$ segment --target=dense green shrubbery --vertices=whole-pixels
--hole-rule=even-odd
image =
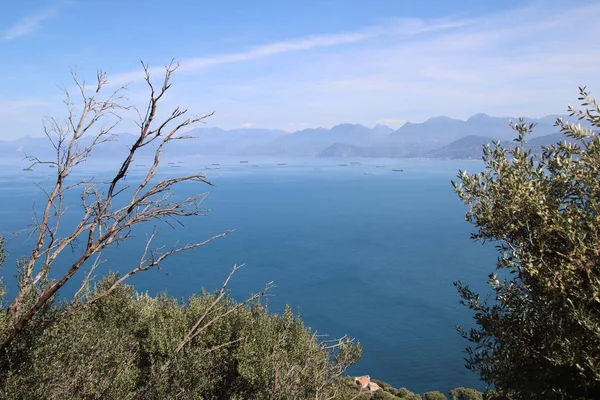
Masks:
[[[379,390],[375,392],[369,397],[365,396],[365,398],[369,398],[372,400],[398,400],[399,398],[389,392],[383,390]]]
[[[366,389],[360,389],[349,379],[345,381],[345,388],[344,397],[339,398],[362,400],[447,400],[448,398],[442,393],[438,391],[432,391],[424,393],[420,395],[413,392],[405,388],[396,389],[389,384],[380,380],[372,379],[371,381],[377,384],[381,389],[374,392],[370,392]],[[483,393],[473,389],[460,387],[452,390],[449,393],[452,400],[483,400]]]
[[[583,87],[579,92],[583,110],[568,107],[571,115],[583,120],[585,125],[569,123],[559,119],[556,124],[564,135],[562,141],[542,149],[538,155],[523,145],[534,126],[521,123],[514,126],[519,135],[514,146],[497,143],[484,149],[485,170],[476,174],[459,173],[460,184],[454,184],[458,195],[469,207],[466,219],[477,227],[473,237],[479,240],[496,242],[500,252],[497,264],[498,273],[491,273],[488,281],[493,293],[490,302],[460,282],[456,283],[463,303],[473,310],[477,328],[461,331],[469,342],[467,367],[480,374],[482,379],[496,388],[498,397],[527,399],[600,399],[600,215],[600,133],[600,107]]]
[[[482,393],[470,388],[459,387],[452,390],[449,393],[451,400],[483,400],[483,395]]]
[[[447,400],[447,397],[442,393],[438,391],[432,391],[424,393],[421,396],[422,400]]]
[[[37,315],[36,320],[13,343],[1,361],[0,382],[0,397],[14,399],[46,398],[51,399],[218,399],[253,399],[272,398],[287,399],[326,398],[336,393],[343,384],[336,376],[346,367],[360,359],[361,348],[347,340],[333,353],[322,346],[289,307],[280,316],[269,313],[265,307],[257,303],[250,307],[242,307],[219,319],[177,353],[173,350],[213,301],[214,295],[193,296],[185,304],[164,295],[153,297],[135,292],[131,286],[120,286],[115,292],[68,318],[58,318],[62,311],[60,303]],[[226,298],[210,311],[210,316],[223,314],[234,307],[235,301]],[[109,285],[110,277],[99,285]]]

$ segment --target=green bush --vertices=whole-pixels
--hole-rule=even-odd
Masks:
[[[396,396],[402,399],[409,400],[421,400],[421,396],[412,392],[409,390],[403,387],[403,388],[398,389],[396,393],[395,394]]]
[[[394,389],[390,384],[380,380],[376,379],[371,379],[371,383],[372,382],[376,384],[385,391],[387,391],[394,390]]]
[[[600,267],[600,187],[599,183],[600,171],[600,107],[583,87],[579,96],[584,109],[579,110],[569,107],[569,112],[585,122],[575,124],[558,119],[556,125],[563,134],[560,142],[542,149],[541,153],[534,152],[526,141],[534,126],[521,122],[513,126],[518,135],[513,146],[499,143],[484,147],[485,170],[475,174],[459,173],[460,184],[454,184],[456,192],[469,208],[465,219],[475,225],[474,239],[495,242],[500,252],[495,272],[490,274],[488,281],[492,294],[489,302],[460,281],[455,283],[464,304],[473,311],[477,327],[460,332],[469,341],[467,366],[505,397],[525,399],[600,399]]]
[[[220,318],[178,352],[174,350],[200,316],[206,312],[215,298],[211,293],[192,297],[183,303],[164,295],[154,297],[138,293],[130,286],[119,287],[111,294],[66,319],[57,317],[60,304],[38,314],[37,318],[46,318],[43,329],[34,322],[13,343],[1,360],[3,367],[0,371],[0,398],[15,399],[156,399],[179,398],[204,399],[261,399],[274,395],[279,399],[328,398],[345,384],[337,376],[348,365],[360,358],[360,347],[348,341],[342,341],[338,352],[332,353],[319,344],[309,328],[288,308],[280,315],[271,314],[265,307],[257,303],[250,307],[237,307],[233,300],[224,297],[209,313],[208,319],[231,312]],[[110,283],[111,276],[99,284],[98,291]]]
[[[382,390],[377,390],[379,391],[374,392],[371,397],[372,400],[398,400],[398,397],[397,397],[390,393],[386,391]]]
[[[452,389],[449,393],[452,400],[483,400],[483,394],[476,390],[470,388],[458,387],[459,388]]]
[[[438,391],[432,391],[424,393],[421,396],[422,400],[447,400],[447,397],[442,393]]]

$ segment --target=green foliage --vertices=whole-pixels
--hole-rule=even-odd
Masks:
[[[421,395],[415,393],[405,388],[396,389],[387,383],[376,379],[371,379],[371,381],[377,384],[381,389],[374,392],[371,392],[366,389],[360,389],[354,382],[352,378],[346,377],[338,381],[337,390],[335,399],[344,400],[350,399],[361,400],[447,400],[447,397],[442,393],[438,391],[427,392]],[[476,390],[468,388],[459,387],[450,391],[451,400],[483,400],[483,394]]]
[[[377,384],[381,389],[371,393],[368,389],[361,389],[355,383],[353,379],[347,377],[339,380],[336,389],[336,395],[335,399],[344,400],[348,399],[361,400],[447,400],[447,397],[442,393],[438,391],[427,392],[421,395],[415,393],[405,388],[396,389],[387,383],[376,379],[371,379],[371,381]],[[457,388],[449,393],[464,397],[457,397],[457,399],[466,400],[470,399],[477,400],[482,400],[482,394],[476,390],[464,388]]]
[[[455,283],[464,304],[475,312],[476,328],[460,331],[469,342],[467,367],[479,373],[482,379],[494,385],[501,396],[534,399],[600,399],[600,216],[600,138],[593,129],[600,127],[600,108],[583,87],[580,99],[585,110],[580,111],[569,107],[570,114],[585,120],[591,128],[558,120],[557,125],[565,135],[564,141],[543,149],[542,154],[535,154],[523,145],[533,126],[520,123],[513,126],[519,135],[514,146],[506,147],[498,143],[484,148],[485,171],[477,174],[459,173],[461,184],[453,183],[459,196],[470,208],[465,218],[477,228],[472,238],[497,242],[500,254],[497,264],[499,272],[491,274],[488,282],[493,292],[493,299],[487,302],[460,281]]]
[[[431,391],[422,394],[421,397],[422,400],[447,400],[447,397],[442,393],[438,391]]]
[[[400,398],[402,399],[409,400],[421,400],[421,396],[412,392],[409,390],[405,388],[401,388],[396,391],[395,395]]]
[[[449,393],[452,400],[483,400],[483,394],[476,390],[470,388],[458,387],[459,388],[452,389]]]
[[[386,391],[392,390],[394,389],[389,383],[376,379],[371,378],[371,382],[372,382],[376,384],[381,388]]]
[[[378,390],[372,394],[370,398],[373,400],[398,400],[398,397],[386,391],[382,390]]]
[[[209,318],[235,310],[218,319],[179,352],[174,351],[193,325],[216,298],[211,294],[196,296],[183,303],[164,295],[153,297],[135,292],[131,286],[121,285],[114,292],[79,312],[64,319],[64,305],[57,304],[37,315],[45,324],[33,323],[15,340],[2,360],[3,367],[0,371],[0,398],[21,399],[39,398],[54,399],[165,399],[169,398],[212,399],[252,399],[273,398],[284,399],[327,398],[338,392],[343,385],[343,379],[338,378],[340,371],[360,358],[360,347],[347,339],[332,349],[318,342],[313,334],[288,307],[281,316],[269,313],[265,307],[257,303],[250,307],[235,308],[234,300],[223,298],[209,313]],[[92,291],[90,296],[109,286],[117,277],[111,274]]]

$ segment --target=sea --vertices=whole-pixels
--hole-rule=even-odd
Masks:
[[[179,185],[172,193],[175,199],[199,193],[207,193],[203,204],[207,215],[159,224],[155,245],[168,247],[203,240],[232,228],[235,232],[200,248],[174,256],[161,268],[136,275],[130,281],[138,290],[152,294],[163,292],[180,299],[205,290],[217,290],[234,265],[245,264],[234,276],[229,287],[234,298],[242,300],[273,280],[275,287],[266,301],[271,312],[281,312],[287,303],[299,314],[307,326],[330,339],[347,335],[355,338],[364,348],[363,359],[347,371],[351,375],[366,375],[420,393],[432,390],[446,391],[459,386],[483,389],[486,385],[464,367],[464,348],[468,344],[456,331],[456,325],[472,326],[472,313],[461,304],[453,282],[460,280],[485,293],[487,276],[494,270],[497,255],[493,245],[474,242],[469,238],[474,228],[465,221],[466,208],[453,191],[451,183],[459,171],[478,172],[484,167],[480,161],[459,161],[382,159],[312,159],[191,157],[164,160],[159,177],[198,172],[204,173],[214,186],[198,183]],[[0,235],[6,237],[9,257],[1,271],[11,288],[16,260],[31,251],[32,241],[26,232],[42,211],[44,194],[56,171],[43,165],[36,166],[33,171],[23,171],[23,161],[1,160],[0,165]],[[98,275],[110,270],[125,271],[137,262],[153,226],[147,224],[134,231],[129,241],[104,253]],[[117,168],[117,162],[107,159],[93,162],[89,161],[72,177],[105,181]],[[61,223],[66,229],[78,220],[79,192],[74,192],[64,200],[70,206]],[[136,160],[136,164],[124,182],[133,185],[140,180],[150,160]]]

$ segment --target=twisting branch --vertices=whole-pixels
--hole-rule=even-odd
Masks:
[[[245,265],[241,264],[239,265],[235,265],[221,287],[217,292],[213,301],[198,320],[196,322],[182,341],[175,347],[175,353],[178,353],[182,348],[196,337],[207,329],[218,320],[225,317],[252,302],[263,297],[267,296],[267,292],[275,286],[272,282],[267,283],[262,291],[252,295],[245,300],[228,309],[227,311],[214,317],[205,323],[204,322],[214,308],[223,298],[227,292],[227,287],[230,280],[237,271]]]
[[[173,255],[181,252],[205,245],[216,239],[224,237],[234,230],[229,230],[223,233],[214,236],[202,242],[195,243],[180,247],[176,247],[169,251],[158,256],[156,250],[150,250],[150,246],[157,233],[156,228],[151,236],[147,241],[143,254],[137,267],[131,270],[118,279],[108,288],[96,294],[90,298],[85,303],[73,308],[67,312],[66,316],[72,315],[80,311],[95,302],[111,293],[127,279],[141,271],[146,271],[154,267],[158,267],[164,260]]]
[[[94,278],[92,274],[93,274],[97,267],[99,267],[105,261],[100,259],[101,254],[97,254],[96,258],[93,263],[88,272],[85,276],[81,283],[79,288],[73,296],[73,301],[76,301],[83,292],[83,291],[87,289]]]
[[[227,231],[206,240],[181,246],[175,244],[171,250],[163,253],[150,247],[156,231],[149,238],[139,264],[114,283],[110,288],[90,298],[79,296],[92,279],[92,273],[101,262],[99,256],[107,247],[127,241],[139,224],[152,221],[163,221],[170,223],[182,217],[206,215],[209,210],[200,207],[207,194],[196,194],[182,200],[173,198],[173,191],[180,183],[195,182],[212,185],[202,174],[194,174],[157,180],[157,175],[164,149],[173,141],[191,139],[191,136],[182,134],[183,129],[201,123],[214,113],[187,118],[187,110],[178,107],[160,121],[157,116],[161,101],[171,86],[170,80],[178,65],[173,61],[166,68],[161,84],[157,86],[152,82],[148,66],[142,63],[145,74],[145,81],[150,93],[144,115],[136,108],[125,104],[126,85],[104,95],[108,82],[106,73],[98,71],[94,84],[89,88],[74,69],[71,73],[77,95],[73,97],[70,90],[63,89],[67,116],[62,120],[47,117],[44,121],[44,132],[55,154],[52,160],[43,160],[33,155],[25,155],[32,167],[38,164],[50,164],[56,167],[56,175],[51,187],[44,190],[46,198],[40,215],[32,232],[33,249],[20,268],[18,292],[7,308],[8,325],[0,333],[0,353],[4,352],[14,339],[45,304],[92,259],[96,259],[87,275],[81,277],[81,283],[69,311],[64,316],[71,315],[110,293],[132,275],[155,267],[172,255],[199,247],[232,232]],[[136,112],[139,131],[114,175],[105,182],[71,179],[72,173],[87,160],[95,148],[116,138],[115,130],[122,118],[121,113],[132,109]],[[131,185],[123,183],[137,154],[149,144],[153,144],[153,161],[140,183]],[[67,231],[61,219],[67,209],[64,196],[71,191],[79,191],[81,214],[78,222]],[[66,249],[73,249],[77,257],[59,277],[51,277],[52,266]]]

